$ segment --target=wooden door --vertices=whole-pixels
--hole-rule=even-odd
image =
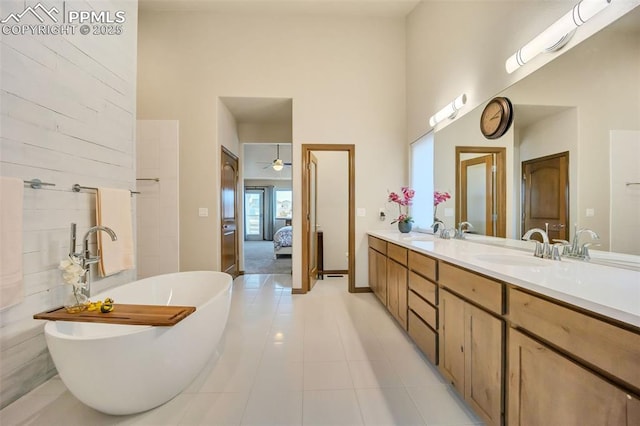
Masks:
[[[568,152],[526,161],[522,163],[522,225],[521,234],[534,227],[545,229],[547,222],[549,229],[548,233],[550,239],[559,239],[568,240],[569,202],[569,178],[568,174],[569,156]]]
[[[309,233],[308,238],[309,245],[308,249],[309,257],[309,268],[308,272],[309,278],[309,290],[311,290],[317,281],[318,277],[318,265],[317,240],[317,175],[318,161],[316,156],[309,152],[309,158],[308,162],[309,172],[309,187],[307,204],[308,208],[307,216]]]
[[[579,425],[583,426],[628,425],[627,410],[632,401],[627,397],[626,393],[587,370],[564,357],[545,345],[511,328],[509,334],[509,360],[508,417],[507,424],[515,426],[522,425]]]
[[[439,309],[441,329],[439,346],[440,350],[439,362],[442,373],[453,385],[461,395],[464,395],[464,383],[465,357],[464,348],[465,340],[464,301],[443,289],[440,293],[440,302]]]
[[[234,276],[238,276],[238,246],[237,223],[237,196],[238,166],[238,158],[224,147],[222,147],[221,182],[221,270]]]
[[[466,221],[472,224],[474,232],[484,235],[495,236],[497,232],[496,227],[496,223],[497,214],[494,215],[493,176],[494,172],[493,155],[486,155],[475,158],[461,161],[461,192],[462,196],[460,201],[461,211],[460,221]]]
[[[504,328],[503,321],[468,303],[465,306],[466,325],[465,352],[465,398],[476,412],[483,417],[487,425],[502,425],[503,401],[503,340]]]

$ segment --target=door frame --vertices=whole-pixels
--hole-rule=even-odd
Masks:
[[[306,213],[309,208],[310,179],[309,176],[309,154],[313,151],[323,151],[348,152],[348,194],[349,198],[348,207],[348,288],[349,293],[366,292],[372,291],[369,287],[365,287],[359,288],[355,286],[355,145],[351,144],[302,144],[302,210],[301,218],[302,226],[302,287],[299,289],[293,289],[293,293],[304,294],[310,290],[309,267],[310,263],[309,256],[309,241],[310,225],[307,220]]]
[[[466,146],[456,146],[455,149],[456,160],[455,169],[456,212],[456,223],[460,223],[461,212],[460,205],[461,193],[460,158],[462,153],[484,153],[496,155],[496,186],[495,190],[497,219],[495,236],[500,237],[506,237],[506,200],[507,196],[506,179],[506,147]]]
[[[459,201],[460,205],[460,214],[458,223],[464,220],[469,222],[468,213],[468,205],[467,200],[468,190],[468,167],[481,164],[487,165],[485,172],[485,219],[486,226],[485,235],[493,236],[494,232],[493,227],[494,222],[492,217],[494,208],[493,201],[494,197],[493,180],[493,172],[491,168],[493,167],[493,153],[479,157],[460,161],[460,186],[461,196]]]

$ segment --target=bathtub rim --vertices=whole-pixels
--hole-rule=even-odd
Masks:
[[[82,321],[59,321],[47,320],[44,325],[44,334],[53,338],[71,341],[95,341],[143,333],[153,328],[159,331],[170,329],[179,325],[190,317],[198,314],[198,311],[213,303],[223,295],[232,291],[233,281],[233,277],[226,273],[218,271],[185,271],[158,275],[145,278],[118,285],[104,290],[92,297],[106,297],[108,292],[135,283],[147,280],[152,280],[157,277],[167,277],[181,275],[202,275],[205,273],[223,277],[227,283],[215,296],[208,299],[201,305],[195,306],[196,310],[190,315],[183,320],[171,326],[134,325],[109,323],[94,323]],[[58,322],[63,323],[76,323],[87,324],[107,329],[112,328],[119,331],[110,333],[98,334],[89,336],[85,335],[76,335],[62,332],[58,330],[56,326]]]

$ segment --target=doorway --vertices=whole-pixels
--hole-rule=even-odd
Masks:
[[[465,222],[471,223],[473,227],[470,231],[478,234],[501,237],[506,237],[506,147],[456,146],[456,223]]]
[[[346,173],[347,177],[343,183],[347,188],[348,197],[347,208],[347,250],[346,254],[347,260],[348,292],[370,291],[369,287],[360,289],[355,287],[355,145],[319,144],[302,144],[302,263],[302,288],[294,289],[294,293],[305,293],[311,290],[318,277],[318,273],[322,274],[321,268],[318,262],[322,252],[318,252],[318,229],[316,221],[318,184],[317,171],[327,165],[318,160],[314,153],[335,152],[343,152],[347,153],[346,166]]]
[[[545,229],[550,240],[555,239],[568,240],[567,224],[569,220],[569,151],[522,162],[522,223],[521,234],[532,228],[538,228]]]
[[[272,201],[273,195],[273,187],[255,187],[245,186],[244,197],[244,241],[255,241],[272,240],[273,232],[273,205]]]

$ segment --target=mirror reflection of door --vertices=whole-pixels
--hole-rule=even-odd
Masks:
[[[569,236],[567,226],[569,219],[569,152],[562,153],[522,162],[522,225],[521,234],[535,227],[543,229],[548,225],[548,233],[549,239],[557,239],[568,240]]]
[[[308,272],[309,276],[309,289],[312,289],[317,280],[318,274],[318,269],[316,248],[317,234],[317,173],[318,161],[316,156],[309,152],[309,197],[308,201],[309,211],[307,215],[309,223],[309,268]]]
[[[494,199],[493,195],[494,189],[494,166],[493,155],[484,155],[471,159],[461,161],[461,187],[463,196],[460,201],[461,207],[461,213],[460,220],[469,222],[473,227],[470,231],[475,233],[492,236],[496,234],[496,224],[494,219]]]
[[[456,146],[456,224],[465,221],[471,223],[473,228],[468,231],[478,234],[500,237],[506,237],[506,148],[502,147],[468,146]]]
[[[264,239],[264,211],[265,191],[262,189],[245,189],[245,240],[252,241],[260,241]]]

